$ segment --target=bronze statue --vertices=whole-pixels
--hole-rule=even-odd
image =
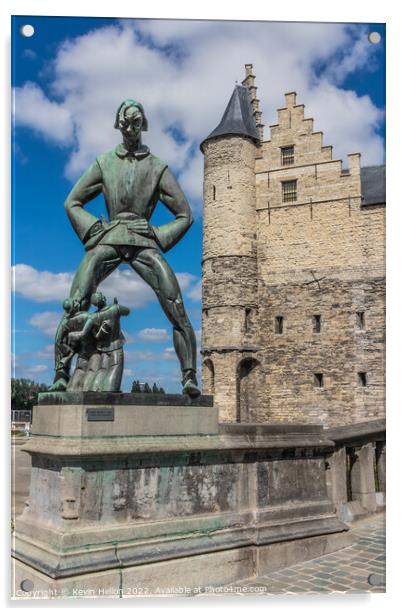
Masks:
[[[194,332],[185,310],[177,278],[160,251],[166,252],[180,240],[192,224],[192,213],[182,190],[166,163],[151,153],[148,147],[142,144],[141,133],[149,128],[142,104],[129,98],[118,107],[115,120],[115,128],[121,131],[123,142],[114,149],[99,156],[74,186],[67,198],[65,205],[71,224],[84,245],[86,252],[73,280],[70,295],[72,301],[78,302],[81,310],[85,310],[100,283],[122,263],[127,263],[153,288],[166,315],[173,326],[173,344],[181,365],[183,393],[195,396],[200,394],[196,378],[196,342]],[[83,206],[103,192],[109,220],[100,220],[85,210]],[[156,228],[149,222],[158,201],[162,202],[176,218],[171,222]],[[67,388],[69,374],[56,372],[54,388],[60,390]]]

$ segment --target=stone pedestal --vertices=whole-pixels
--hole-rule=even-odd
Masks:
[[[333,503],[327,497],[325,474],[325,455],[334,445],[317,425],[282,425],[218,424],[211,397],[204,396],[195,400],[180,396],[109,395],[101,404],[95,393],[72,397],[43,396],[33,415],[33,434],[23,448],[31,454],[32,464],[29,504],[17,521],[13,545],[15,594],[25,595],[19,588],[23,579],[31,580],[35,590],[49,596],[116,596],[131,596],[146,588],[145,594],[164,594],[163,589],[179,586],[196,587],[224,583],[255,576],[344,547],[352,542],[352,536],[335,515]]]

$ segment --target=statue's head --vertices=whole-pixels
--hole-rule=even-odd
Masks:
[[[91,303],[89,298],[85,297],[81,299],[80,304],[80,309],[83,311],[88,311],[90,307]]]
[[[70,298],[68,298],[63,301],[63,308],[65,312],[71,316],[75,314],[80,308],[80,302],[77,300]]]
[[[139,141],[141,133],[141,131],[148,131],[148,125],[143,106],[139,102],[132,99],[127,99],[122,102],[117,111],[114,127],[119,130],[122,134],[124,141],[133,145]]]
[[[107,302],[106,298],[101,292],[97,292],[91,295],[91,302],[96,308],[101,309],[106,306]]]

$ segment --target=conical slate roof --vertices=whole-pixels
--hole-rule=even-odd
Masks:
[[[209,139],[221,136],[238,135],[249,137],[258,142],[259,140],[259,134],[256,125],[250,98],[249,90],[246,86],[236,85],[222,118],[220,123],[200,145],[202,151],[203,144]]]

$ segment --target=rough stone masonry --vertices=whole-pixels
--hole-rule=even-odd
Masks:
[[[360,153],[349,154],[346,169],[340,160],[332,160],[332,146],[323,145],[323,133],[314,131],[313,119],[305,117],[304,105],[297,104],[295,92],[285,94],[285,106],[278,110],[278,123],[270,127],[272,139],[264,141],[252,65],[246,65],[246,79],[235,88],[219,126],[201,143],[204,160],[203,317],[202,325],[203,385],[205,393],[213,394],[221,422],[293,422],[322,423],[328,426],[349,424],[384,417],[385,392],[385,166],[360,168]]]

